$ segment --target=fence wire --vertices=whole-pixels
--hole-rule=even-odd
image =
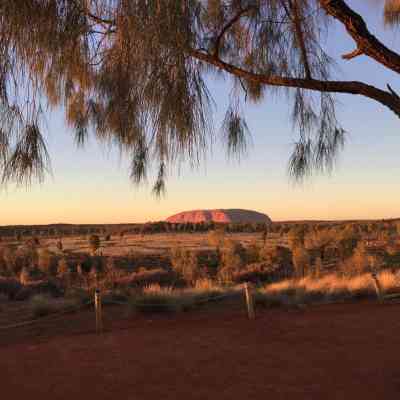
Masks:
[[[25,321],[3,326],[0,326],[0,332],[36,324],[52,322],[63,319],[66,314],[70,314],[94,306],[94,300],[90,300],[79,306],[68,307],[62,311],[51,313],[50,315]],[[173,301],[170,303],[145,303],[130,301],[129,300],[125,301],[115,300],[105,298],[101,301],[103,305],[113,305],[137,306],[141,308],[152,307],[169,309],[173,305]],[[189,299],[189,304],[198,305],[209,303],[224,299],[238,297],[243,295],[244,294],[239,290],[229,293],[211,296],[201,299]]]
[[[51,313],[50,315],[17,323],[4,326],[0,326],[0,331],[27,326],[39,323],[44,323],[51,322],[62,319],[66,314],[74,313],[90,306],[94,304],[92,300],[77,307],[68,307],[62,311]]]

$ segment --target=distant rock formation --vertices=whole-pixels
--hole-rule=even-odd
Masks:
[[[273,221],[265,214],[250,210],[236,209],[216,209],[214,210],[199,210],[187,211],[176,214],[167,218],[166,221],[172,223],[193,223],[210,222],[212,221],[218,223],[260,223],[269,224]]]

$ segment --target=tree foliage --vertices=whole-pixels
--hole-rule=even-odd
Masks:
[[[89,240],[89,245],[94,255],[99,248],[101,244],[101,241],[99,236],[97,235],[90,235]]]
[[[29,182],[33,177],[43,178],[45,172],[50,170],[50,162],[43,133],[43,118],[48,109],[61,107],[79,145],[85,145],[90,132],[105,144],[117,146],[131,161],[131,177],[136,184],[145,180],[152,165],[158,169],[154,189],[157,195],[165,190],[165,180],[171,167],[184,160],[196,167],[213,144],[213,101],[206,86],[209,75],[228,76],[232,83],[231,100],[221,129],[229,154],[243,154],[248,140],[248,128],[242,112],[242,102],[258,102],[271,94],[288,96],[292,105],[291,118],[300,135],[289,162],[290,173],[299,180],[316,170],[325,171],[332,168],[336,155],[345,142],[345,132],[337,120],[335,110],[335,92],[364,96],[379,102],[400,116],[400,99],[390,86],[384,90],[359,81],[334,81],[333,61],[326,48],[326,39],[331,33],[330,22],[335,20],[342,24],[355,43],[356,50],[343,56],[346,61],[363,54],[395,72],[400,73],[400,55],[389,49],[370,32],[364,20],[344,0],[2,0],[0,4],[0,165],[3,181]],[[397,0],[375,1],[383,7],[386,25],[393,26],[399,22],[400,6]]]

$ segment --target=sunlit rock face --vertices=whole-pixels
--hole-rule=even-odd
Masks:
[[[176,223],[193,223],[210,222],[212,221],[218,223],[262,223],[267,224],[271,223],[271,219],[265,214],[250,210],[236,209],[217,209],[213,210],[199,210],[187,211],[176,214],[166,219],[167,222]]]

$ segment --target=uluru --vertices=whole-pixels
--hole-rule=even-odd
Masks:
[[[265,214],[251,210],[237,209],[214,209],[212,210],[196,210],[180,212],[167,218],[166,221],[172,223],[199,223],[204,222],[227,223],[258,223],[269,224],[273,221]]]

